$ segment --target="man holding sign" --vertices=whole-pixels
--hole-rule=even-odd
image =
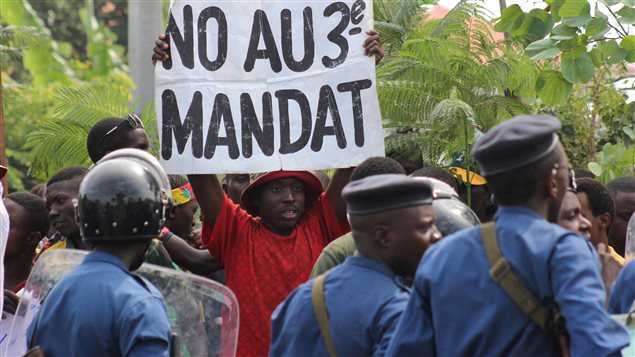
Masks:
[[[235,293],[241,309],[238,355],[266,355],[269,349],[270,317],[274,309],[297,286],[308,279],[312,265],[329,242],[350,230],[346,218],[346,206],[341,196],[342,188],[348,183],[352,167],[371,156],[384,156],[383,134],[375,90],[374,62],[365,56],[375,56],[377,63],[383,56],[378,34],[372,30],[372,1],[357,0],[342,2],[277,2],[257,1],[173,2],[166,32],[157,42],[153,59],[163,62],[156,69],[156,99],[162,163],[171,173],[187,173],[205,218],[202,237],[210,252],[226,269],[227,284]],[[244,210],[227,198],[215,173],[237,173],[266,172],[257,176],[241,196]],[[317,178],[305,169],[338,168],[325,192]]]

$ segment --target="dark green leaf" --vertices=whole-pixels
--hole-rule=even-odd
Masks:
[[[617,64],[625,60],[629,52],[622,48],[619,48],[608,60],[608,64]]]
[[[560,49],[556,45],[556,41],[549,39],[543,39],[529,44],[525,50],[526,54],[534,60],[542,60],[552,58],[556,56],[560,53]]]
[[[596,17],[587,24],[585,28],[585,34],[594,39],[599,39],[610,30],[607,20],[603,18],[598,18]]]
[[[577,37],[577,30],[579,30],[575,27],[571,27],[563,24],[559,24],[561,25],[556,26],[551,33],[551,34],[550,38],[554,40],[568,40]]]
[[[624,5],[617,13],[617,15],[621,16],[618,20],[623,24],[634,24],[635,22],[635,8],[628,6]]]
[[[540,39],[545,37],[551,30],[554,24],[554,20],[552,15],[541,9],[534,9],[525,15],[523,23],[518,29],[511,31],[511,35],[518,36],[531,35],[535,39]]]
[[[573,56],[563,55],[561,65],[563,77],[570,83],[585,83],[593,78],[594,69],[594,65],[590,55],[586,53],[576,58]]]
[[[547,104],[555,105],[563,102],[569,95],[572,88],[572,84],[565,80],[561,72],[551,70],[546,70],[542,72],[537,84],[538,97]]]
[[[602,55],[602,52],[597,48],[593,48],[589,53],[593,62],[593,63],[596,68],[600,67],[603,63],[605,59]]]
[[[553,0],[552,4],[551,5],[551,11],[556,21],[559,21],[562,16],[559,12],[560,8],[564,5],[565,0]]]
[[[500,20],[494,27],[495,30],[499,32],[511,32],[519,28],[523,23],[525,16],[519,5],[514,4],[504,9],[502,12]]]
[[[564,4],[559,8],[558,15],[563,18],[569,18],[585,16],[590,16],[590,6],[587,0],[565,0]]]
[[[568,40],[564,40],[557,43],[557,47],[562,51],[569,51],[577,47],[578,47],[577,40],[578,39],[572,39]]]
[[[584,26],[589,23],[592,19],[593,18],[587,15],[583,15],[585,16],[567,17],[563,17],[561,21],[565,25],[577,27]]]
[[[611,40],[607,41],[603,41],[598,43],[598,48],[602,53],[602,54],[606,59],[614,54],[619,50],[619,46],[615,40]]]

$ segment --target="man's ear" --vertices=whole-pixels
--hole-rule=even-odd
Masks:
[[[42,233],[38,231],[34,231],[27,236],[27,242],[26,246],[31,247],[36,247],[38,244],[42,239],[47,232]]]
[[[389,248],[392,242],[392,235],[390,230],[388,226],[382,225],[377,225],[373,231],[373,239],[375,243],[379,248],[384,249]]]
[[[544,186],[547,193],[549,197],[553,198],[557,198],[560,190],[558,186],[558,173],[556,169],[552,169],[550,174],[547,180],[545,181]]]
[[[174,207],[169,207],[166,211],[166,216],[169,218],[174,218],[176,215],[176,211],[178,207],[179,206],[172,206]]]
[[[597,218],[598,224],[600,229],[607,231],[607,235],[608,233],[608,228],[611,224],[613,220],[613,219],[610,213],[604,213],[597,216]]]

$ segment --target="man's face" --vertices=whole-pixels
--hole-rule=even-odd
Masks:
[[[294,228],[302,215],[305,205],[305,188],[304,184],[301,180],[294,178],[282,178],[270,182],[262,186],[259,197],[256,198],[256,205],[259,209],[259,213],[262,220],[272,228],[284,231],[290,230]]]
[[[390,213],[395,220],[390,224],[390,231],[394,238],[387,261],[396,274],[404,276],[413,276],[424,253],[429,246],[437,242],[441,239],[441,235],[435,225],[435,214],[431,205],[421,205],[398,210]]]
[[[567,192],[562,202],[558,218],[557,224],[572,231],[581,233],[585,238],[590,239],[590,232],[591,224],[582,214],[580,204],[576,196],[573,192]]]
[[[592,224],[589,230],[590,240],[593,246],[596,247],[599,243],[603,243],[602,237],[607,233],[600,231],[604,228],[600,228],[601,223],[599,217],[594,216],[587,194],[584,192],[579,192],[575,194],[579,201],[581,214]]]
[[[149,139],[146,132],[143,128],[137,128],[127,132],[125,138],[125,144],[124,148],[134,148],[142,150],[147,152],[149,149]]]
[[[70,180],[56,182],[46,187],[45,197],[47,208],[49,211],[49,221],[52,227],[61,233],[65,237],[79,237],[79,228],[75,220],[75,209],[72,200],[77,198],[81,179],[78,178]]]
[[[225,189],[228,197],[236,204],[241,205],[241,197],[242,193],[250,183],[250,178],[249,174],[228,174],[226,177],[226,182]]]
[[[187,240],[192,235],[192,231],[195,224],[194,216],[198,208],[197,200],[192,200],[175,208],[166,221],[166,225],[170,230],[173,233],[185,240]]]
[[[635,192],[617,192],[614,198],[616,215],[613,222],[610,235],[610,242],[618,252],[625,250],[625,243],[627,227],[629,220],[635,209]]]
[[[554,150],[557,150],[560,159],[557,167],[552,170],[555,174],[555,180],[557,192],[556,192],[555,196],[550,197],[547,214],[547,218],[551,223],[557,223],[561,205],[568,188],[569,182],[569,171],[568,173],[569,164],[568,159],[564,151],[563,145],[559,142]]]
[[[13,201],[7,198],[3,199],[3,203],[8,213],[10,225],[5,254],[5,260],[19,256],[23,253],[25,248],[27,248],[27,240],[30,234],[28,214],[24,207]]]

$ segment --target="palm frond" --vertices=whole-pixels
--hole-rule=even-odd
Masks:
[[[29,135],[23,149],[30,150],[32,161],[31,171],[42,177],[47,177],[56,171],[64,167],[76,165],[87,166],[90,162],[86,148],[86,139],[90,126],[76,122],[60,120],[48,120],[42,122],[38,130]]]
[[[89,84],[78,87],[63,87],[56,93],[55,98],[57,104],[51,117],[44,120],[37,130],[29,134],[24,149],[30,150],[32,162],[31,170],[40,177],[47,177],[61,168],[73,165],[88,165],[90,161],[86,148],[86,138],[91,127],[98,121],[107,117],[122,117],[128,113],[132,112],[132,107],[129,103],[129,88],[107,84]]]
[[[395,146],[414,145],[427,162],[437,163],[455,151],[467,151],[466,145],[473,143],[475,130],[483,131],[512,116],[529,111],[515,95],[522,95],[536,79],[538,72],[535,64],[525,60],[510,42],[498,42],[493,38],[488,12],[481,4],[463,0],[442,19],[427,22],[415,30],[408,33],[399,52],[392,58],[388,59],[377,71],[379,101],[387,127],[401,127],[410,125],[414,128],[424,128],[423,132],[417,131],[417,135],[411,134],[406,130],[396,133],[396,137],[405,135],[405,139],[393,138],[387,139],[387,147]]]
[[[67,87],[60,89],[56,97],[59,102],[54,111],[54,115],[59,118],[63,118],[80,122],[89,122],[93,123],[106,117],[121,117],[130,112],[130,94],[129,89],[119,86],[104,84],[97,85],[87,85],[79,87]]]

